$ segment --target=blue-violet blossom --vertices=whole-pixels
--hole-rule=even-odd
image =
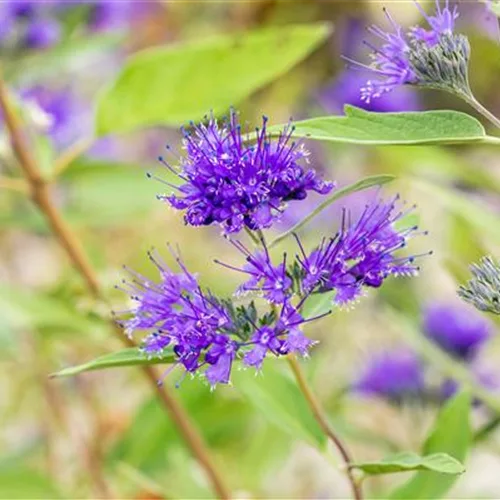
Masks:
[[[163,158],[159,159],[184,182],[175,193],[159,197],[175,208],[186,211],[184,217],[186,224],[194,226],[216,224],[221,225],[225,233],[235,233],[246,227],[253,230],[269,227],[284,209],[287,201],[304,199],[311,190],[323,194],[329,193],[333,188],[333,183],[321,180],[313,169],[306,168],[308,153],[300,143],[291,142],[293,126],[287,126],[275,141],[267,131],[267,118],[263,117],[263,126],[256,131],[255,142],[247,144],[243,136],[236,112],[231,111],[229,119],[220,124],[212,116],[206,124],[192,125],[192,132],[184,131],[183,143],[186,154],[180,161],[179,170],[174,169]]]
[[[428,15],[419,4],[415,3],[429,25],[429,30],[419,26],[413,27],[406,31],[394,21],[386,9],[384,11],[393,31],[386,32],[377,26],[369,26],[368,31],[383,42],[379,47],[369,42],[364,43],[372,50],[371,57],[372,61],[369,66],[345,57],[345,59],[356,67],[370,71],[376,78],[368,80],[361,90],[361,99],[368,103],[399,86],[404,84],[433,86],[439,88],[456,91],[468,91],[467,68],[470,50],[466,37],[453,33],[458,13],[457,7],[450,8],[448,0],[446,0],[444,7],[436,0],[436,15]]]
[[[127,281],[119,288],[128,293],[135,304],[131,309],[120,313],[119,323],[130,336],[137,330],[152,330],[142,341],[142,350],[150,356],[161,355],[170,345],[177,359],[176,365],[182,365],[187,373],[195,374],[202,370],[211,388],[220,383],[229,384],[232,365],[237,356],[241,357],[243,365],[259,369],[268,354],[279,356],[291,354],[306,356],[314,342],[303,335],[299,328],[301,324],[318,318],[304,319],[298,311],[302,303],[294,307],[289,301],[283,301],[279,309],[259,317],[253,303],[247,306],[235,307],[230,300],[222,300],[201,289],[196,276],[189,272],[180,258],[176,257],[181,273],[174,273],[156,253],[150,253],[149,257],[159,271],[160,281],[153,281],[129,269],[133,280]]]

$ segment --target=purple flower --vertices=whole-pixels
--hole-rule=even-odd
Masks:
[[[283,211],[288,201],[305,199],[309,190],[327,195],[332,189],[334,184],[320,179],[313,170],[304,168],[301,163],[306,163],[308,154],[300,143],[290,142],[293,128],[289,126],[273,141],[267,131],[267,118],[263,119],[262,129],[257,129],[255,142],[246,144],[235,112],[231,111],[229,120],[219,125],[212,116],[207,124],[193,125],[192,133],[185,132],[183,141],[186,157],[180,161],[179,171],[175,170],[161,158],[162,162],[185,182],[173,194],[159,197],[175,208],[186,212],[184,217],[186,224],[196,226],[216,223],[222,226],[225,233],[237,232],[246,227],[253,230],[268,227]]]
[[[47,19],[39,18],[41,19],[35,19],[29,23],[24,36],[24,45],[29,48],[38,49],[50,47],[59,41],[61,34],[61,28],[59,23],[54,19],[47,18]]]
[[[273,266],[267,247],[263,241],[263,251],[253,254],[240,242],[232,242],[233,245],[246,256],[246,263],[243,268],[237,268],[223,263],[218,260],[214,261],[228,268],[250,275],[250,279],[239,287],[238,293],[242,293],[254,291],[262,292],[263,296],[270,302],[276,304],[281,304],[291,295],[292,289],[292,281],[287,272],[285,255],[282,263],[277,266]]]
[[[177,363],[182,365],[187,372],[194,373],[204,366],[208,366],[205,376],[212,387],[219,383],[228,383],[232,363],[239,345],[227,335],[234,327],[233,320],[228,309],[213,296],[202,291],[198,284],[196,277],[187,270],[180,258],[176,257],[181,273],[175,273],[164,263],[158,255],[150,253],[149,257],[159,271],[160,282],[152,281],[130,270],[132,281],[125,281],[121,289],[130,295],[135,304],[133,308],[120,314],[126,318],[119,321],[129,336],[136,330],[149,329],[156,329],[143,340],[143,351],[150,355],[160,354],[167,346],[171,346],[178,359]]]
[[[457,358],[469,361],[475,356],[479,348],[487,341],[491,334],[491,323],[473,308],[465,304],[445,303],[439,303],[428,306],[424,311],[423,320],[423,328],[426,335],[443,349]]]
[[[396,209],[397,197],[387,202],[377,200],[366,206],[360,217],[354,222],[350,222],[350,217],[344,213],[340,231],[330,240],[323,239],[319,246],[308,255],[297,238],[301,254],[297,259],[301,268],[300,278],[303,289],[309,293],[317,292],[321,293],[336,290],[334,301],[337,305],[341,305],[351,302],[360,296],[364,287],[379,287],[388,276],[415,276],[420,269],[414,265],[415,256],[398,256],[397,252],[406,246],[409,238],[415,234],[418,228],[414,226],[399,230],[394,225],[409,213]]]
[[[413,89],[406,87],[401,87],[394,90],[390,96],[384,95],[377,99],[366,102],[361,97],[359,90],[364,84],[366,80],[366,76],[360,71],[356,71],[352,69],[347,69],[340,74],[335,81],[324,88],[319,95],[319,100],[322,106],[330,113],[343,113],[343,109],[346,104],[355,106],[373,112],[385,112],[416,111],[421,109],[420,103],[417,94]]]
[[[379,287],[388,276],[415,276],[419,269],[414,263],[416,256],[398,256],[399,251],[405,247],[409,238],[415,234],[418,228],[413,226],[402,229],[397,228],[396,224],[410,212],[397,209],[396,205],[399,198],[395,198],[389,201],[376,200],[367,206],[356,221],[351,222],[351,216],[344,210],[340,231],[329,239],[323,238],[318,246],[309,253],[305,250],[299,238],[295,235],[300,252],[288,268],[286,254],[278,266],[274,265],[263,240],[262,243],[264,250],[253,254],[239,242],[233,243],[235,247],[245,255],[247,264],[242,268],[235,267],[216,261],[226,267],[249,275],[250,279],[240,286],[239,292],[258,291],[269,301],[275,304],[283,304],[295,293],[303,297],[315,293],[336,292],[333,300],[336,305],[345,305],[359,298],[365,287]]]
[[[448,0],[442,9],[438,0],[436,0],[436,14],[431,16],[427,15],[420,5],[416,2],[417,6],[425,18],[430,29],[426,29],[418,26],[411,28],[406,32],[394,21],[388,12],[384,10],[393,32],[386,32],[376,26],[369,27],[368,31],[383,42],[378,47],[368,42],[364,42],[372,51],[371,55],[372,63],[368,66],[348,58],[344,58],[356,67],[370,71],[376,78],[368,80],[361,90],[361,98],[366,104],[401,85],[410,84],[414,85],[421,84],[434,85],[447,88],[463,87],[467,83],[465,74],[469,56],[467,40],[452,34],[458,14],[457,8],[450,9]],[[442,43],[443,47],[435,53],[431,51]]]
[[[258,317],[254,304],[236,307],[228,300],[222,300],[201,289],[195,276],[187,270],[180,258],[176,257],[181,272],[175,274],[157,255],[150,252],[149,256],[159,272],[161,278],[155,282],[129,269],[132,280],[124,281],[120,289],[129,295],[133,302],[133,308],[119,313],[119,323],[129,336],[140,329],[153,331],[143,338],[141,349],[150,356],[160,355],[170,347],[177,358],[176,365],[182,365],[185,371],[192,374],[202,372],[212,388],[219,383],[229,384],[232,365],[237,356],[241,357],[244,365],[260,369],[266,355],[283,356],[291,353],[306,356],[314,342],[303,335],[299,328],[303,324],[323,316],[305,319],[298,312],[304,301],[294,307],[287,301],[283,302],[280,309]]]
[[[307,356],[310,348],[316,343],[305,336],[298,327],[307,322],[312,321],[324,316],[324,314],[313,318],[304,319],[298,311],[302,305],[303,301],[296,307],[292,306],[288,301],[284,301],[279,314],[273,324],[264,323],[261,327],[256,327],[253,335],[247,345],[252,346],[252,348],[246,352],[243,358],[243,363],[247,366],[252,366],[259,370],[267,354],[271,353],[276,356],[292,354]]]
[[[366,395],[383,397],[393,402],[398,402],[420,396],[423,393],[425,384],[423,366],[419,358],[411,351],[404,348],[400,348],[390,351],[377,353],[369,360],[362,373],[352,386],[353,391]]]

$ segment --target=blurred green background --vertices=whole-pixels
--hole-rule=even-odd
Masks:
[[[233,103],[241,112],[241,118],[252,130],[264,112],[272,123],[342,112],[343,102],[357,103],[352,82],[345,91],[338,83],[345,70],[340,53],[363,59],[359,26],[384,22],[379,1],[194,1],[145,2],[120,24],[88,29],[94,4],[81,3],[35,15],[56,17],[62,29],[58,41],[47,48],[20,46],[18,40],[3,42],[1,57],[4,77],[20,104],[36,156],[46,175],[55,178],[51,197],[84,244],[114,310],[125,308],[125,297],[113,287],[121,280],[123,263],[153,277],[145,252],[154,246],[167,256],[166,242],[179,245],[185,262],[216,294],[229,295],[240,277],[212,263],[214,257],[233,264],[239,258],[215,228],[184,227],[181,216],[156,199],[163,186],[146,178],[146,171],[159,172],[158,158],[166,144],[179,148],[178,125],[211,111],[222,113]],[[213,498],[208,482],[137,368],[115,369],[50,380],[50,372],[123,348],[111,331],[109,305],[93,299],[31,200],[4,131],[0,143],[0,394],[0,498],[97,498],[105,491],[111,498]],[[492,146],[400,147],[367,147],[307,142],[312,165],[341,186],[369,175],[392,174],[398,178],[383,189],[417,205],[418,224],[430,234],[413,242],[412,252],[435,251],[421,262],[422,271],[418,279],[392,279],[380,290],[372,292],[351,310],[340,310],[307,328],[306,334],[320,341],[304,367],[333,424],[358,458],[372,461],[394,450],[419,450],[440,406],[415,402],[399,405],[353,393],[347,389],[375,352],[408,344],[426,351],[418,339],[423,307],[432,302],[454,300],[457,286],[468,278],[468,265],[484,254],[500,255],[500,164],[498,152]],[[174,392],[191,414],[236,498],[345,498],[350,487],[315,432],[314,424],[283,362],[272,359],[257,377],[250,371],[234,371],[233,385],[212,391],[198,379],[185,378]],[[230,50],[238,51],[238,39],[251,30],[284,28],[300,25],[316,25],[312,42],[281,33],[235,58],[218,76],[219,88],[211,86],[214,60],[180,69],[178,61],[147,56],[159,73],[151,79],[151,92],[131,91],[126,82],[142,80],[133,71],[138,51],[193,42],[201,50],[214,37],[231,34]],[[499,112],[500,51],[497,20],[478,2],[466,2],[462,26],[472,42],[471,85],[478,98],[493,111]],[[447,494],[451,498],[499,498],[500,436],[494,430],[470,452],[466,472]],[[64,104],[68,116],[62,140],[45,121],[51,110],[23,93],[34,86],[70,93],[76,104]],[[452,97],[431,91],[419,91],[401,99],[401,109],[455,109],[473,113]],[[363,193],[341,201],[307,230],[306,239],[334,233],[342,204],[358,208],[370,195]],[[409,476],[403,473],[366,480],[367,497],[381,497]],[[394,17],[406,25],[420,21],[412,2],[387,2]],[[495,336],[482,354],[481,363],[498,369],[499,343]],[[445,365],[428,360],[427,378],[437,383],[447,376]],[[290,225],[315,204],[315,200],[291,209],[281,226]],[[493,417],[490,409],[480,406],[471,411],[475,429]],[[126,64],[125,85],[108,99],[109,89]],[[182,375],[174,371],[164,382],[173,387]],[[136,114],[130,101],[143,102],[144,117]],[[103,136],[96,138],[93,125],[97,114]],[[208,102],[202,114],[194,104]],[[286,417],[292,409],[298,417]]]

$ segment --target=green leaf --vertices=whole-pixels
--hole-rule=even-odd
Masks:
[[[172,350],[167,348],[162,354],[152,357],[147,355],[138,348],[129,348],[113,353],[104,355],[83,364],[66,368],[52,374],[51,377],[73,376],[84,372],[112,368],[132,366],[158,364],[169,364],[174,362],[176,358]]]
[[[470,422],[471,398],[469,393],[461,392],[446,403],[439,413],[433,429],[425,443],[423,449],[423,454],[447,453],[460,462],[464,461],[472,441]],[[422,471],[398,488],[389,497],[393,499],[404,499],[427,498],[437,499],[443,497],[453,485],[456,480],[455,476],[444,476],[436,472]]]
[[[299,137],[323,141],[372,145],[404,145],[427,144],[446,144],[484,142],[500,143],[500,139],[487,136],[481,123],[474,118],[462,112],[450,111],[437,111],[394,113],[383,113],[369,112],[346,104],[345,109],[345,116],[331,116],[315,118],[301,121],[295,123],[294,137]],[[269,132],[277,134],[283,129],[283,125],[276,125],[269,128]]]
[[[98,328],[103,325],[99,320],[88,317],[63,300],[41,293],[35,294],[13,287],[0,287],[0,309],[2,313],[2,323],[15,330],[30,328],[48,328],[51,332],[55,329],[71,332],[79,332],[84,334],[93,329]]]
[[[468,198],[464,193],[460,193],[451,188],[442,187],[429,181],[414,178],[412,181],[412,186],[416,186],[434,199],[439,203],[443,204],[447,209],[461,217],[484,234],[486,234],[499,245],[500,243],[500,231],[498,231],[499,218],[486,204]]]
[[[165,186],[160,183],[146,177],[146,171],[137,165],[102,161],[93,161],[82,159],[74,163],[62,176],[68,195],[68,201],[64,209],[65,215],[72,224],[80,224],[85,226],[98,227],[130,223],[130,217],[142,217],[156,207],[161,207],[155,195],[165,192]],[[167,182],[175,183],[174,175],[165,170],[161,175]]]
[[[145,50],[131,57],[116,81],[102,96],[98,105],[96,128],[99,135],[129,131],[139,128],[156,125],[178,125],[190,120],[198,120],[211,110],[215,113],[219,113],[234,105],[286,72],[312,52],[331,33],[328,24],[293,25],[240,34],[221,36],[194,42]]]
[[[305,319],[311,318],[325,314],[330,311],[333,307],[333,300],[335,296],[335,291],[331,291],[323,293],[311,295],[304,303],[302,307],[301,313]]]
[[[17,466],[5,467],[0,468],[0,498],[7,499],[36,499],[49,498],[51,499],[62,498],[61,494],[51,480],[51,479],[32,469],[22,465],[15,465]]]
[[[252,370],[232,371],[232,381],[235,387],[247,398],[248,402],[254,406],[273,424],[277,426],[282,430],[288,432],[292,438],[300,437],[316,447],[322,448],[325,444],[326,438],[306,403],[303,396],[292,378],[283,372],[277,364],[266,363],[261,376],[256,377]]]
[[[382,174],[365,178],[337,190],[324,201],[309,214],[291,228],[274,239],[268,246],[268,248],[272,248],[293,233],[295,233],[302,228],[331,204],[338,200],[355,192],[367,189],[376,186],[380,186],[389,182],[395,179],[395,176]]]
[[[351,467],[359,469],[369,475],[376,475],[401,472],[415,471],[419,470],[426,471],[432,471],[444,474],[449,474],[453,475],[462,474],[465,470],[462,464],[452,457],[445,453],[438,453],[429,455],[422,457],[414,453],[408,452],[403,452],[383,459],[377,462],[372,462],[354,463]]]

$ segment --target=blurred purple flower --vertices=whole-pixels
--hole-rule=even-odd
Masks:
[[[179,172],[170,166],[164,159],[160,158],[167,168],[175,173],[184,181],[176,193],[159,197],[175,208],[186,211],[184,218],[186,223],[194,226],[216,224],[221,225],[225,233],[237,232],[246,227],[252,230],[269,227],[285,208],[288,201],[305,199],[309,190],[327,195],[333,188],[333,183],[321,180],[314,170],[305,168],[308,154],[302,145],[291,141],[293,127],[287,126],[277,139],[272,139],[267,130],[267,118],[264,117],[262,128],[257,130],[256,142],[246,145],[236,112],[231,111],[229,120],[219,124],[212,116],[206,124],[192,125],[192,133],[184,132],[184,147],[187,157],[180,159]]]
[[[358,379],[352,385],[352,391],[366,395],[383,397],[392,402],[397,402],[421,396],[424,391],[425,385],[423,364],[413,351],[403,348],[387,351],[375,354],[367,363]]]
[[[90,14],[89,25],[92,30],[99,31],[124,29],[130,27],[132,23],[137,21],[137,17],[145,12],[151,6],[151,2],[144,2],[133,0],[122,0],[118,1],[114,0],[92,0],[88,3],[92,4]]]
[[[479,348],[491,337],[492,326],[490,322],[472,307],[466,304],[454,303],[437,303],[428,306],[423,312],[423,328],[425,334],[445,351],[458,358],[467,361],[473,359]]]
[[[70,89],[54,89],[39,85],[20,92],[21,98],[29,105],[30,103],[36,106],[45,114],[47,119],[46,130],[57,148],[61,149],[66,147],[85,133],[90,126],[87,114],[82,104]]]
[[[61,26],[57,20],[48,18],[38,18],[40,19],[35,19],[28,24],[24,37],[24,45],[29,48],[36,49],[49,47],[55,44],[59,41],[61,34]]]

